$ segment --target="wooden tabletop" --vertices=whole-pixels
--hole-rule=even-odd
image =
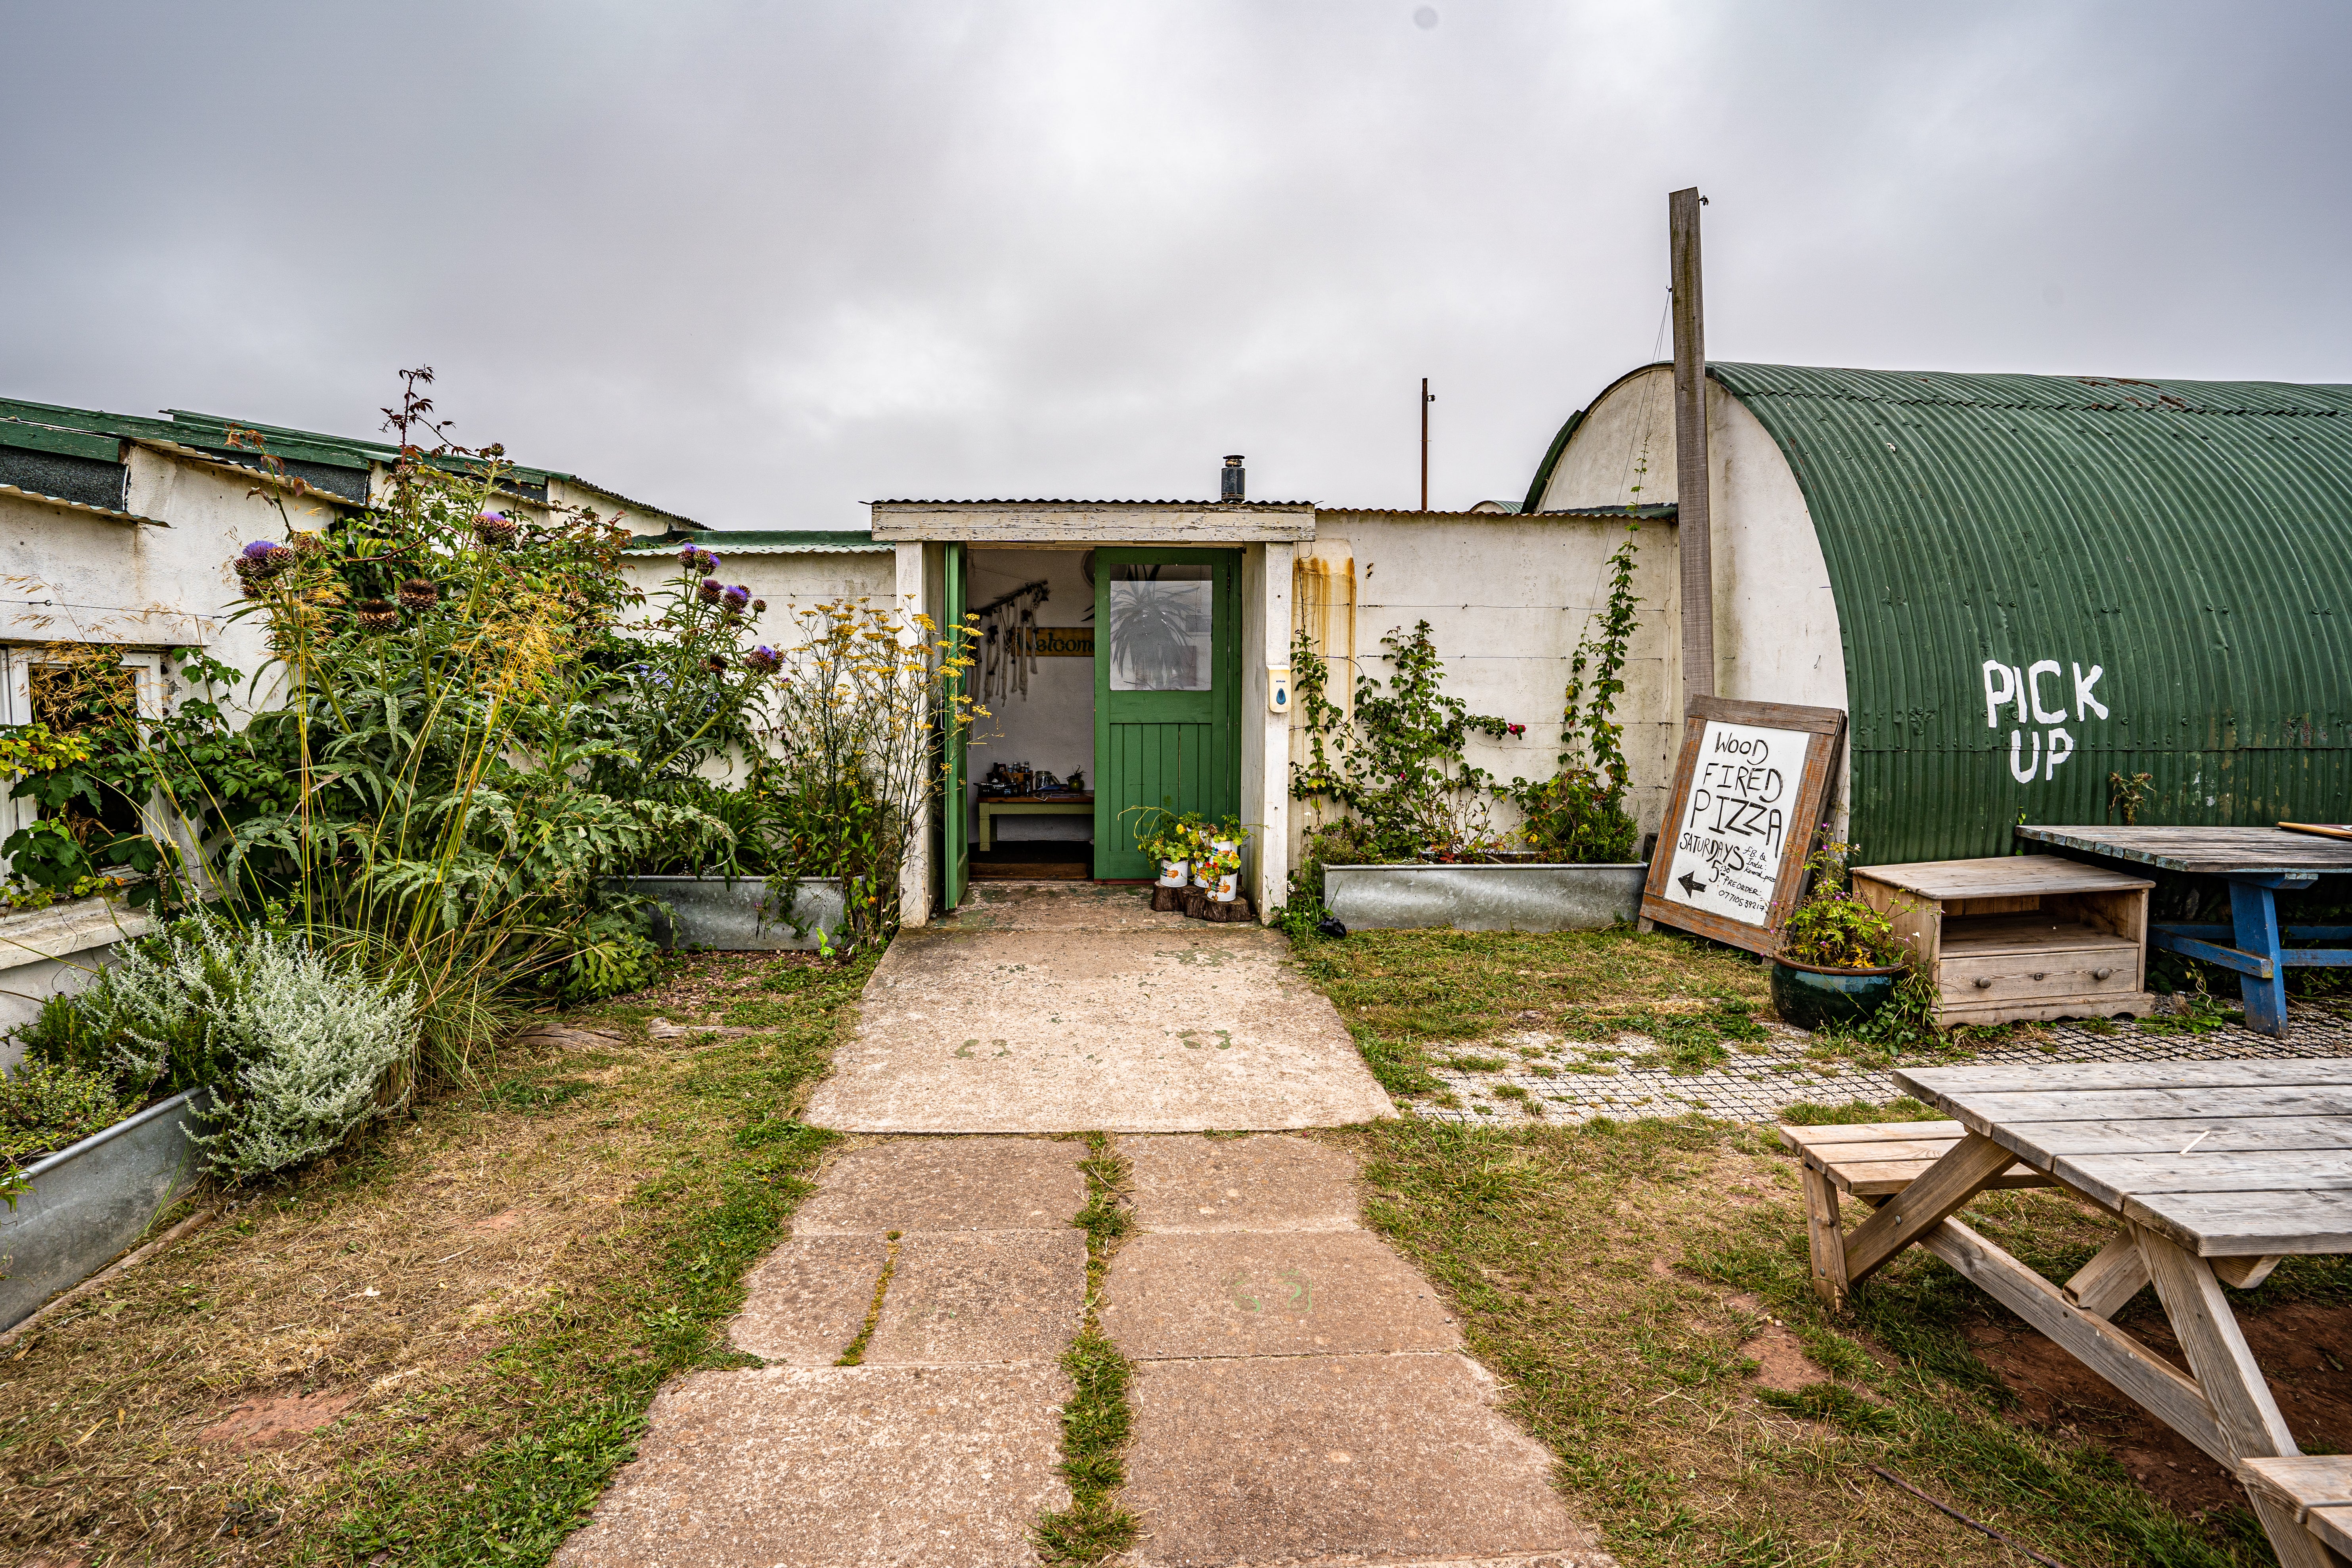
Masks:
[[[1051,795],[983,795],[979,797],[980,804],[986,805],[1057,804],[1091,805],[1094,798],[1092,792],[1064,792]]]
[[[2017,856],[1854,868],[1851,875],[1874,879],[1918,895],[1937,900],[2084,892],[2123,891],[2154,887],[2149,879],[2056,856],[2032,853]]]
[[[1897,1086],[2106,1208],[2206,1258],[2352,1252],[2352,1058],[2218,1061],[1997,1065],[1896,1070]]]
[[[2291,871],[2352,872],[2352,842],[2270,827],[2116,826],[2017,826],[2015,833],[2020,838],[2185,872],[2216,874]]]

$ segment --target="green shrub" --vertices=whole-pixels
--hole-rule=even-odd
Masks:
[[[415,991],[377,984],[350,963],[316,951],[299,934],[236,927],[214,918],[194,918],[125,947],[121,964],[102,971],[86,990],[48,1008],[25,1036],[29,1052],[50,1066],[104,1079],[128,1104],[201,1086],[213,1090],[206,1128],[193,1135],[212,1171],[234,1181],[283,1170],[332,1150],[388,1106],[383,1089],[415,1048],[418,1033]]]
[[[101,1131],[122,1119],[129,1110],[110,1075],[73,1065],[27,1060],[0,1079],[0,1167],[26,1164]]]

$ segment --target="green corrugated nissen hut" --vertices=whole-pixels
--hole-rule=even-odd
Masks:
[[[2283,818],[2342,821],[2352,809],[2347,726],[2352,680],[2352,386],[1899,372],[1717,363],[1708,385],[1717,689],[1723,696],[1843,707],[1851,713],[1847,834],[1865,861],[1892,862],[2007,853],[2016,823],[2121,822],[2116,784],[2145,773],[2140,823],[2267,825]],[[1525,510],[1559,512],[1674,500],[1671,367],[1653,364],[1620,379],[1566,424],[1534,479]],[[1667,767],[1672,713],[1636,767]],[[1675,660],[1679,605],[1668,605],[1662,657]]]

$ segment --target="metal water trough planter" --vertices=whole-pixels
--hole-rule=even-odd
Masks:
[[[1599,929],[1636,918],[1648,868],[1643,864],[1503,863],[1326,866],[1324,900],[1332,915],[1350,929],[1438,928],[1546,931]]]
[[[766,879],[745,877],[733,881],[682,876],[648,876],[619,879],[625,889],[668,904],[670,917],[656,916],[654,936],[663,947],[702,947],[728,951],[814,951],[820,947],[819,931],[837,931],[845,919],[845,898],[839,879],[807,879],[797,883],[787,910],[780,899],[772,899]]]
[[[18,1323],[56,1293],[80,1282],[135,1243],[154,1220],[194,1185],[200,1173],[198,1152],[188,1135],[203,1089],[175,1095],[36,1163],[21,1173],[32,1190],[19,1193],[14,1210],[0,1209],[0,1330]]]

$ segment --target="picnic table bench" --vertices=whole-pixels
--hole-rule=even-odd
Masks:
[[[2225,879],[2230,887],[2232,924],[2166,923],[2149,926],[2148,945],[2238,972],[2249,1026],[2258,1032],[2284,1037],[2286,1016],[2284,970],[2289,966],[2352,966],[2352,948],[2286,947],[2286,942],[2325,942],[2352,940],[2352,926],[2279,927],[2275,907],[2276,892],[2309,889],[2322,874],[2352,874],[2352,840],[2314,831],[2285,831],[2273,827],[2233,827],[2061,826],[2016,827],[2020,838],[2114,859]]]
[[[2285,1568],[2322,1568],[2346,1561],[2333,1531],[2352,1528],[2352,1462],[2303,1458],[2237,1325],[2222,1287],[2252,1288],[2288,1255],[2352,1253],[2352,1058],[2134,1063],[2023,1064],[1896,1070],[1895,1083],[1952,1121],[1780,1129],[1802,1160],[1814,1287],[1834,1310],[1854,1286],[1916,1241],[2242,1479]],[[2119,1222],[2112,1240],[2063,1286],[2051,1282],[1953,1216],[1981,1190],[2054,1184]],[[2109,1320],[2150,1283],[2193,1373],[2187,1377]],[[1874,1205],[1851,1233],[1841,1227],[1840,1196]]]

